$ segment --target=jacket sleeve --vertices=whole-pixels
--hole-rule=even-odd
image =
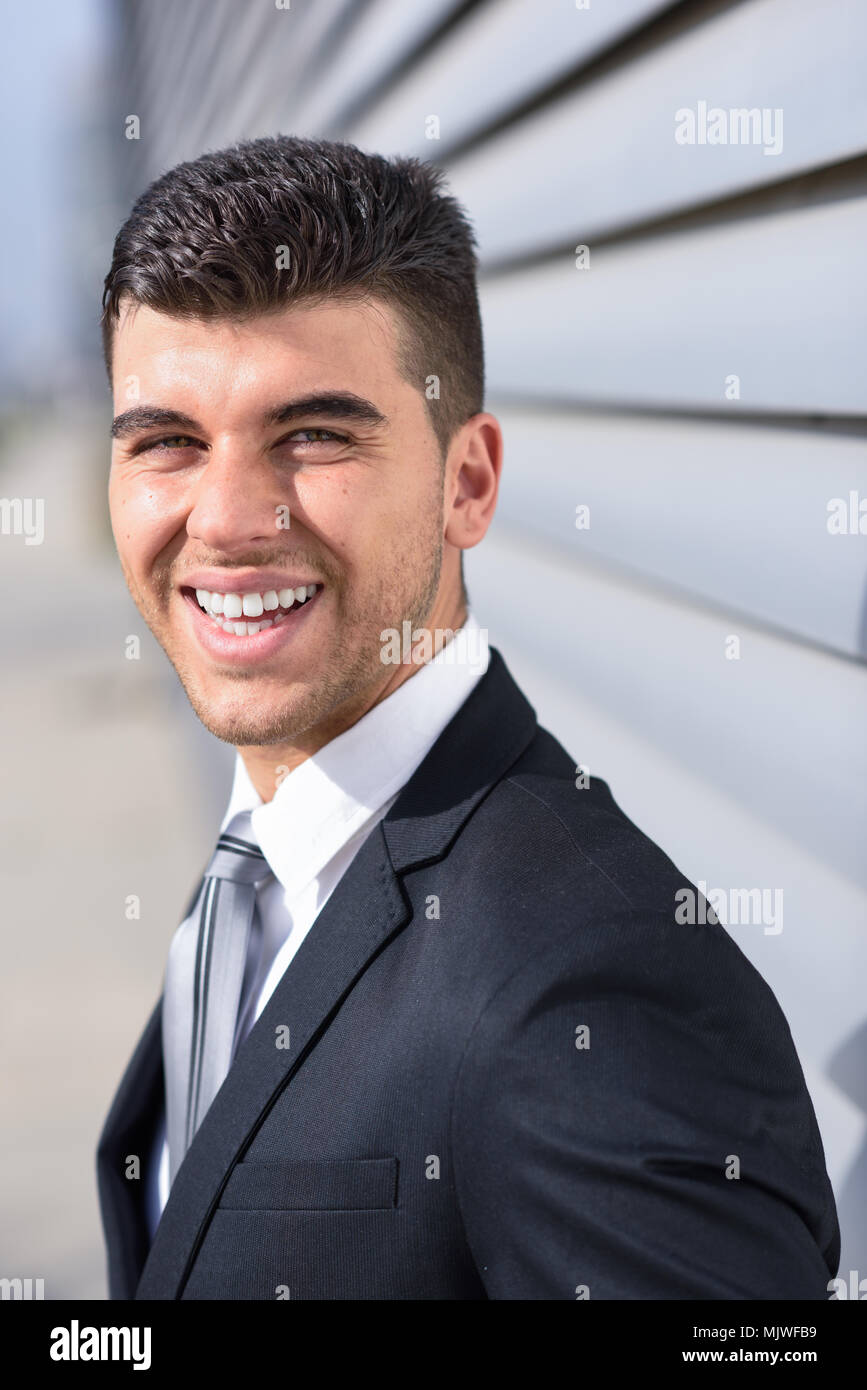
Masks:
[[[682,927],[664,914],[628,912],[598,924],[559,932],[501,984],[476,1019],[456,1080],[452,1120],[454,1176],[467,1240],[490,1299],[825,1299],[839,1260],[840,1230],[815,1116],[786,1019],[769,987],[722,926]]]

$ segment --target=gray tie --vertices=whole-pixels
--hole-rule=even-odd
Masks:
[[[249,812],[233,819],[226,833],[221,834],[191,914],[176,931],[170,947],[166,971],[162,1013],[162,1033],[166,1096],[166,1122],[171,1184],[197,1130],[227,1074],[232,1060],[241,993],[251,947],[261,941],[261,928],[256,907],[256,886],[272,876],[266,860],[252,839]]]

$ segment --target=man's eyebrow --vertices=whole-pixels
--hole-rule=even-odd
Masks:
[[[110,430],[110,436],[114,439],[123,439],[149,428],[166,426],[176,428],[186,433],[203,432],[198,422],[182,413],[171,409],[153,406],[138,406],[120,414],[114,418]]]
[[[271,425],[286,423],[297,417],[312,415],[323,415],[375,426],[388,425],[387,417],[370,401],[349,392],[319,393],[285,402],[266,414],[264,424]]]
[[[314,415],[326,415],[332,418],[349,420],[373,426],[388,425],[388,419],[372,402],[354,394],[355,393],[317,393],[284,402],[267,412],[263,420],[265,427],[287,423],[296,418]],[[199,422],[179,411],[155,406],[138,406],[120,414],[112,422],[110,434],[113,439],[124,439],[150,428],[169,427],[191,434],[202,434],[203,430]]]

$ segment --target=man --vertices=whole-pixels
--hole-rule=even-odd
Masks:
[[[213,857],[171,943],[164,990],[119,1088],[99,1145],[98,1172],[112,1298],[325,1299],[825,1298],[839,1258],[839,1229],[816,1120],[786,1022],[770,990],[716,920],[682,925],[683,875],[620,811],[603,781],[576,785],[574,761],[544,729],[468,610],[460,556],[483,539],[494,513],[503,450],[498,421],[485,410],[473,232],[436,171],[413,160],[386,161],[346,145],[281,138],[252,141],[172,169],[144,192],[118,236],[104,294],[104,344],[115,403],[110,509],[120,559],[132,594],[208,730],[238,750],[234,788]]]

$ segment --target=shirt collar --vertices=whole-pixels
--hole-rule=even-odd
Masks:
[[[222,830],[241,812],[251,811],[253,832],[274,873],[288,894],[296,892],[313,880],[340,849],[403,787],[489,666],[487,635],[472,614],[441,651],[350,727],[284,777],[271,801],[264,804],[253,786],[239,753],[236,757],[233,787]]]

